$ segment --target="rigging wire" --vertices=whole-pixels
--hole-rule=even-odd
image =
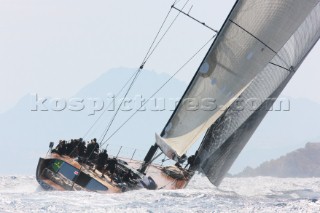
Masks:
[[[102,136],[101,135],[100,144],[104,139],[105,137],[113,123],[122,105],[130,91],[134,84],[142,69],[140,67],[135,74],[135,75],[125,94],[116,111],[113,116],[109,122],[107,127]]]
[[[134,84],[141,71],[146,63],[157,48],[158,46],[171,28],[177,19],[181,12],[178,13],[167,29],[156,44],[157,45],[153,46],[155,43],[159,35],[171,12],[173,7],[174,7],[174,4],[173,4],[170,9],[161,25],[161,26],[156,35],[144,59],[141,65],[137,71],[133,79],[124,96],[115,113],[108,124],[106,129],[102,135],[100,140],[99,140],[101,145],[102,143],[102,142],[106,136],[110,129],[122,105]],[[184,8],[190,0],[187,0],[183,7]]]
[[[114,115],[111,119],[106,129],[101,137],[100,142],[101,145],[102,143],[102,142],[106,136],[110,129],[122,105],[124,101],[140,73],[143,68],[145,64],[149,59],[157,48],[161,42],[173,25],[181,13],[180,11],[176,16],[164,33],[156,44],[155,43],[158,37],[172,10],[173,7],[174,9],[174,4],[173,4],[170,9],[161,25],[161,26],[156,35],[141,65],[137,71],[129,87],[116,111]],[[190,0],[187,0],[183,7],[184,8]]]
[[[112,103],[110,103],[104,110],[91,126],[88,130],[84,135],[82,138],[85,139],[85,138],[97,123],[102,117]],[[128,84],[135,75],[135,72],[127,81],[124,85],[118,92],[115,97],[115,98],[119,96],[119,95]],[[80,140],[71,152],[71,154],[75,152],[81,141]],[[93,153],[90,153],[89,157],[91,157],[91,154]],[[96,147],[95,145],[94,150]],[[83,141],[85,141],[84,139]],[[101,143],[100,144],[101,146]]]
[[[197,55],[209,42],[215,38],[217,34],[215,35],[207,42],[184,64],[175,72],[173,76],[172,76],[143,104],[141,106],[137,111],[133,114],[115,131],[108,137],[106,141],[102,142],[107,134],[120,109],[120,108],[133,85],[139,75],[145,64],[154,52],[160,43],[171,28],[173,24],[174,24],[181,12],[178,13],[167,29],[152,50],[152,48],[161,31],[175,4],[181,0],[175,0],[174,4],[171,7],[162,24],[145,57],[141,65],[134,75],[129,79],[118,93],[119,95],[130,81],[131,81],[131,83],[128,88],[125,94],[123,99],[120,104],[118,108],[108,125],[108,126],[101,139],[100,144],[102,146],[108,141],[127,123],[143,106],[163,88],[174,76],[178,73]],[[106,110],[104,110],[97,120],[90,128],[86,134],[90,131],[97,122],[102,116]],[[88,157],[88,161],[89,160],[98,144],[99,143],[97,143]],[[187,4],[190,0],[187,0],[182,9],[183,10]],[[154,158],[155,159],[161,155],[162,153],[159,154],[159,155]],[[71,151],[74,152],[77,146]],[[80,170],[80,172],[83,166],[84,165],[81,165]],[[76,180],[74,180],[72,186],[72,188],[74,184]],[[80,140],[79,139],[78,146],[80,142]]]
[[[181,13],[181,11],[179,11],[179,12],[175,17],[173,21],[171,23],[167,29],[164,33],[162,37],[159,40],[153,49],[150,53],[148,57],[147,56],[146,61],[149,60],[149,59],[154,52],[155,50],[163,39],[168,32],[171,28]],[[183,7],[182,6],[182,10],[184,9],[190,0],[187,0]],[[175,4],[173,4],[170,9],[170,11],[173,9]]]
[[[168,18],[172,10],[172,8],[171,6],[166,16],[159,29],[154,39],[147,52],[143,60],[143,64],[142,62],[143,66],[147,60],[148,56],[156,41],[159,35],[162,30],[162,29]],[[176,2],[173,4],[174,5]]]
[[[215,35],[208,40],[200,49],[181,66],[168,80],[161,86],[142,104],[141,105],[131,116],[116,129],[102,144],[103,145],[111,139],[126,123],[144,106],[146,106],[144,105],[157,94],[167,83],[183,69],[195,56],[199,54],[199,52],[207,46],[217,35],[216,33]]]
[[[133,77],[135,80],[138,76],[141,70],[150,57],[152,55],[162,39],[164,38],[168,31],[168,28],[166,31],[159,41],[157,43],[155,47],[154,46],[154,45],[162,30],[171,12],[173,7],[177,2],[177,0],[176,0],[170,8],[156,35],[145,56],[139,68],[129,79],[120,90],[115,97],[115,98],[119,96],[120,94],[129,83],[131,81],[131,85],[136,80],[132,81],[131,80]],[[102,117],[112,103],[110,103],[97,119],[91,126],[88,131],[87,131],[83,137],[84,139]],[[115,117],[114,115],[113,117],[109,123],[101,138],[105,138],[103,136],[104,135],[107,133],[111,126]],[[128,88],[130,90],[132,86]],[[170,26],[173,24],[172,22]],[[125,99],[124,97],[123,101]],[[122,105],[122,104],[123,103],[119,104]]]
[[[103,144],[102,142],[106,136],[112,125],[124,101],[141,71],[144,67],[145,63],[146,63],[157,48],[160,43],[163,39],[179,16],[180,12],[178,14],[171,23],[167,29],[161,37],[157,43],[156,42],[156,41],[160,34],[172,10],[172,9],[177,2],[177,0],[176,0],[170,8],[155,37],[144,58],[139,68],[131,77],[125,84],[122,88],[118,93],[117,95],[120,94],[129,83],[131,81],[130,85],[127,90],[120,104],[115,113],[109,122],[107,126],[100,139],[100,146],[103,146],[104,142]],[[110,105],[111,103],[108,106],[89,129],[86,134],[87,135],[100,119]],[[183,7],[184,8],[190,0],[187,0]],[[89,159],[92,154],[93,154],[93,150],[89,155]],[[155,42],[157,44],[154,46]]]
[[[176,0],[172,5],[169,10],[157,33],[142,62],[139,68],[129,79],[120,90],[117,94],[116,97],[120,94],[129,83],[131,80],[131,82],[120,104],[115,113],[109,122],[107,126],[100,139],[100,146],[102,146],[113,137],[113,135],[121,129],[123,125],[131,119],[137,112],[137,111],[109,137],[108,138],[105,142],[103,142],[113,123],[124,101],[134,84],[145,64],[147,62],[163,39],[171,28],[183,10],[189,2],[191,0],[187,0],[183,6],[181,10],[175,17],[157,43],[156,42],[156,41],[160,34],[172,10],[175,6],[175,4],[179,3],[181,0]],[[215,35],[194,55],[161,87],[146,101],[138,110],[139,110],[155,95],[185,66],[211,41],[216,35]],[[111,102],[108,106],[96,120],[85,134],[83,138],[87,136],[88,134],[101,118],[108,108],[112,103]],[[89,154],[89,159],[93,153],[93,151]],[[93,150],[94,150],[98,144],[97,142],[97,144]],[[76,147],[75,148],[72,152],[75,151]]]
[[[84,135],[83,138],[85,138],[97,123],[102,117],[112,103],[112,101],[104,110],[100,115],[95,121]],[[135,75],[135,72],[126,82],[123,86],[118,92],[115,97],[115,98],[119,96],[120,94],[129,83],[131,80]]]
[[[192,7],[190,9],[188,13],[186,13],[183,11],[183,7],[181,10],[176,7],[173,5],[172,8],[178,11],[188,17],[200,24],[213,31],[216,33],[218,33],[218,31],[214,29],[207,25],[206,24],[205,22],[202,22],[195,18],[189,15],[190,11],[191,11]]]
[[[154,47],[153,46],[155,43],[165,23],[169,16],[172,9],[177,1],[175,1],[175,2],[171,7],[155,37],[141,65],[137,71],[133,74],[118,93],[117,95],[120,94],[130,81],[132,81],[131,82],[120,104],[112,118],[109,123],[100,140],[100,146],[102,146],[114,136],[132,117],[155,95],[178,73],[201,51],[210,41],[216,37],[216,35],[215,35],[207,42],[184,64],[180,67],[177,72],[175,72],[173,76],[172,76],[143,104],[141,106],[137,111],[133,114],[115,131],[108,137],[106,141],[103,142],[104,138],[105,138],[119,111],[124,101],[131,89],[145,64],[154,52],[165,36],[171,28],[181,13],[181,11],[178,13],[167,29]],[[102,116],[105,112],[106,108],[93,125],[92,125],[86,134],[89,132]],[[94,147],[88,158],[89,160],[95,149],[98,144]],[[187,4],[190,0],[187,0],[182,9],[183,10]]]

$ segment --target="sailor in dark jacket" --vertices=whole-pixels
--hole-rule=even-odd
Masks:
[[[79,157],[84,157],[85,155],[86,149],[86,145],[84,141],[83,141],[79,143],[78,148],[78,153]]]
[[[95,158],[96,154],[95,156],[95,151],[97,154],[99,150],[99,146],[97,142],[96,143],[96,139],[91,140],[91,143],[88,144],[87,149],[86,157],[87,157],[91,160]]]
[[[103,152],[102,152],[98,155],[97,166],[96,168],[99,170],[102,170],[107,161],[108,157],[107,151],[104,149]]]
[[[100,148],[98,143],[97,142],[96,138],[92,139],[92,141],[94,145],[94,150],[95,152],[99,152],[99,148]]]
[[[110,172],[111,175],[113,175],[115,171],[117,162],[117,159],[115,158],[111,158],[113,159],[109,159],[107,162],[107,164],[108,164],[106,169]]]
[[[65,141],[60,140],[58,145],[57,146],[55,150],[58,154],[63,155],[65,155],[67,150],[66,149],[66,145]]]
[[[192,155],[188,158],[187,165],[186,164],[185,168],[189,165],[190,165],[189,168],[193,166],[197,155],[198,153],[198,151],[195,151],[197,152],[193,155]]]

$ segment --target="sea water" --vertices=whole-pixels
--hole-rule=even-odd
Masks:
[[[280,178],[264,177],[242,178],[225,178],[219,188],[214,186],[203,176],[199,175],[195,175],[186,189],[176,190],[163,190],[149,191],[145,189],[118,194],[106,194],[91,192],[80,191],[76,192],[72,191],[63,192],[55,191],[43,191],[36,181],[34,176],[0,176],[0,212],[118,212],[217,212],[306,212],[320,212],[320,178]]]

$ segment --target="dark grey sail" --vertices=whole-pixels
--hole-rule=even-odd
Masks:
[[[268,98],[252,115],[239,127],[219,146],[214,148],[216,142],[212,139],[215,134],[224,130],[224,126],[230,118],[227,113],[221,117],[208,131],[204,139],[203,138],[203,143],[200,149],[197,157],[196,162],[201,162],[201,167],[200,171],[204,172],[212,183],[217,186],[220,184],[225,175],[228,171],[236,159],[251,137],[275,101],[289,81],[295,72],[292,72],[288,77],[274,93],[270,96]],[[215,150],[212,154],[212,147]],[[194,165],[195,167],[198,165]]]
[[[308,4],[313,8],[307,11],[300,11],[296,13],[302,13],[306,12],[307,14],[302,23],[298,27],[287,42],[278,50],[276,55],[264,69],[261,73],[258,74],[251,83],[240,96],[208,130],[204,138],[200,147],[194,168],[204,172],[214,185],[219,185],[223,178],[250,138],[274,102],[301,64],[312,48],[320,38],[320,5],[319,1],[303,1],[304,4]],[[297,1],[287,1],[288,11],[293,8],[288,4],[298,2]],[[264,2],[271,2],[275,3],[280,1],[273,1],[269,0]],[[255,14],[255,19],[259,18],[259,14]],[[291,18],[295,19],[295,14],[291,14]],[[261,2],[255,1],[257,7]],[[280,16],[289,14],[277,14]],[[249,103],[255,103],[254,107]],[[303,6],[299,9],[303,10]]]

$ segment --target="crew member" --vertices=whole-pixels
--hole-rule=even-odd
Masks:
[[[96,168],[101,171],[106,163],[108,158],[108,155],[106,150],[104,148],[103,152],[102,152],[98,155],[97,166]]]

